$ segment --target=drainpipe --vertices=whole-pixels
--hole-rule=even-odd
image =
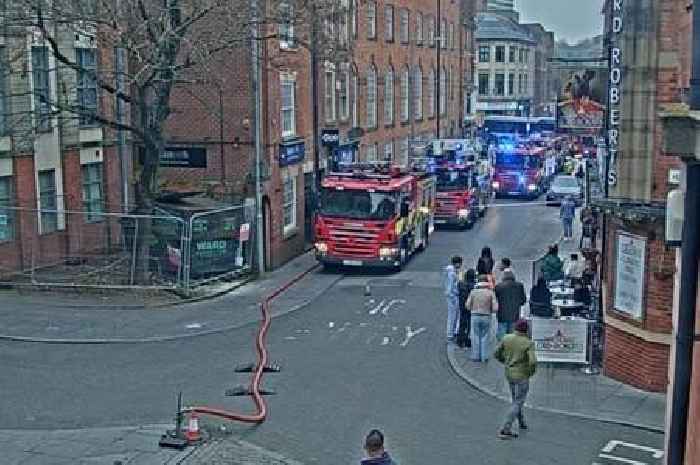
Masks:
[[[687,439],[688,413],[692,372],[694,341],[699,338],[695,333],[698,272],[698,263],[700,252],[700,163],[694,162],[686,165],[686,187],[684,207],[684,220],[681,253],[682,261],[680,279],[679,313],[676,343],[671,420],[667,446],[668,452],[668,465],[684,465]],[[692,67],[690,109],[696,111],[700,111],[700,8],[693,8]]]

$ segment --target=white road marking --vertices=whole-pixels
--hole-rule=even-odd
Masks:
[[[293,336],[287,336],[283,338],[286,340],[296,340],[297,338]]]
[[[393,326],[392,329],[392,331],[397,331],[398,329],[398,327],[397,326]]]
[[[328,326],[331,330],[335,325],[335,323],[333,322],[329,322],[328,325]]]
[[[401,299],[392,299],[381,311],[381,313],[386,316],[388,314],[388,310],[393,306],[396,304],[405,304],[406,302],[405,300]]]
[[[390,338],[385,336],[382,341],[381,345],[384,346],[388,345],[390,341]]]
[[[358,324],[360,325],[358,326],[363,327],[367,327],[368,325],[369,324],[365,322],[362,322]]]
[[[347,327],[342,327],[338,329],[337,332],[337,333],[344,332],[346,328]]]
[[[202,328],[203,325],[199,323],[192,323],[187,325],[186,324],[186,329],[198,329]]]
[[[378,305],[370,310],[369,311],[369,315],[375,315],[379,313],[379,312],[385,304],[386,300],[382,300]]]
[[[599,458],[602,458],[614,461],[631,465],[649,465],[645,462],[640,462],[635,460],[623,458],[607,454],[599,454]]]
[[[616,440],[612,440],[606,444],[606,445],[602,450],[603,453],[609,453],[613,452],[616,447],[620,446],[638,450],[651,454],[653,458],[658,459],[663,458],[664,454],[664,451],[650,447],[622,441]]]
[[[422,327],[414,331],[411,330],[411,326],[406,326],[406,337],[404,340],[400,345],[402,347],[406,347],[412,338],[425,331],[427,329],[424,327]]]
[[[370,306],[368,305],[373,305],[375,303],[375,299],[370,299],[366,304],[366,305]]]

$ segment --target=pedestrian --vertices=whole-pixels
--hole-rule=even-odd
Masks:
[[[575,202],[571,196],[567,196],[561,201],[560,214],[560,218],[562,222],[563,230],[563,234],[562,236],[564,240],[568,240],[572,239],[573,235],[573,222],[575,215]]]
[[[506,271],[513,271],[511,261],[509,258],[502,258],[496,269],[495,275],[495,279],[496,283],[500,283],[503,277],[503,273]]]
[[[471,314],[471,332],[472,350],[471,359],[474,361],[487,362],[490,354],[489,347],[489,340],[491,325],[492,314],[498,311],[498,303],[495,294],[489,285],[488,277],[482,274],[478,276],[478,280],[475,287],[471,292],[466,302],[466,308]]]
[[[486,275],[488,279],[488,282],[492,289],[495,287],[495,279],[493,275],[494,263],[491,250],[489,247],[483,247],[481,253],[481,255],[478,260],[476,269],[477,275]]]
[[[578,254],[572,253],[564,268],[564,273],[566,277],[580,280],[583,276],[583,274],[586,268],[584,261],[580,260]]]
[[[529,389],[529,381],[536,371],[537,361],[534,344],[528,336],[528,321],[520,319],[515,326],[515,333],[505,336],[496,349],[494,357],[505,366],[505,376],[510,388],[512,402],[512,406],[499,433],[500,439],[512,439],[518,436],[512,429],[513,424],[517,418],[520,429],[524,430],[528,428],[524,415],[524,407]]]
[[[547,255],[543,259],[541,265],[541,272],[547,282],[562,279],[564,278],[562,261],[558,256],[558,246],[555,244],[549,247]]]
[[[446,333],[448,342],[453,341],[458,331],[459,325],[459,275],[463,260],[461,256],[454,256],[451,260],[451,264],[446,267],[445,272],[445,280],[444,287],[447,300],[447,329]]]
[[[463,279],[459,283],[459,303],[460,307],[459,328],[456,342],[459,347],[466,348],[471,348],[471,336],[470,332],[471,326],[471,313],[466,307],[466,300],[476,285],[476,273],[474,269],[470,269],[466,271]]]
[[[530,314],[539,317],[550,318],[553,316],[552,301],[552,294],[548,287],[544,276],[540,275],[536,284],[536,285],[531,288],[529,301],[530,303]]]
[[[391,457],[384,447],[384,436],[381,431],[373,428],[367,435],[365,439],[364,449],[366,453],[366,458],[361,461],[361,465],[398,465]]]
[[[579,246],[580,249],[589,248],[595,248],[597,227],[596,223],[596,219],[592,209],[589,207],[584,207],[581,212],[582,234]]]
[[[515,275],[512,271],[505,271],[503,274],[503,281],[496,286],[495,292],[498,303],[497,321],[498,319],[497,340],[502,340],[505,335],[512,333],[515,322],[520,319],[521,308],[527,301],[524,287],[522,283],[516,280]]]

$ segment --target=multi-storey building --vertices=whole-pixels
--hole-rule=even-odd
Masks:
[[[532,114],[535,94],[535,58],[537,43],[525,28],[511,19],[499,14],[489,12],[477,14],[477,27],[475,35],[476,57],[477,64],[474,74],[476,92],[474,109],[485,114],[520,115],[526,116]]]
[[[552,63],[550,61],[554,54],[554,33],[545,29],[540,23],[530,23],[521,25],[527,29],[536,42],[534,57],[533,102],[531,113],[535,116],[554,116],[557,97],[557,90],[554,84]]]
[[[94,114],[112,115],[112,104],[98,89],[90,71],[113,66],[113,50],[100,48],[92,32],[83,34],[71,24],[51,24],[50,28],[64,57],[78,65],[78,70],[70,68],[57,60],[48,41],[20,20],[13,22],[6,19],[0,39],[0,59],[2,63],[0,77],[0,279],[10,278],[20,272],[52,265],[63,265],[69,257],[77,257],[89,250],[101,248],[117,237],[117,231],[106,220],[104,212],[118,212],[122,210],[120,165],[113,132],[97,123]],[[67,108],[80,110],[71,113]]]

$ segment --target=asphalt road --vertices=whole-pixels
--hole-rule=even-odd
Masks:
[[[515,441],[503,442],[495,436],[507,406],[472,389],[452,372],[445,355],[445,310],[440,285],[440,271],[452,254],[460,253],[471,265],[483,245],[490,245],[497,257],[508,256],[514,261],[516,273],[528,279],[529,261],[537,257],[559,234],[556,209],[534,206],[506,205],[489,210],[487,218],[470,231],[437,231],[427,251],[417,256],[401,274],[350,274],[307,307],[274,320],[268,342],[273,360],[283,365],[283,373],[266,375],[264,384],[279,393],[270,397],[270,417],[265,424],[255,427],[236,425],[233,429],[247,440],[306,463],[350,463],[360,458],[363,433],[376,426],[385,431],[389,447],[401,464],[566,464],[621,463],[599,455],[612,440],[661,449],[662,436],[628,428],[536,412],[527,412],[531,429]],[[225,389],[248,381],[247,375],[232,373],[236,363],[252,361],[253,325],[224,334],[158,344],[115,346],[73,346],[0,343],[3,375],[0,379],[0,415],[4,428],[70,428],[159,423],[172,419],[177,391],[182,390],[188,402],[246,410],[252,408],[247,398],[224,398]],[[626,447],[624,458],[652,464],[639,449]],[[364,297],[364,284],[370,281],[373,295]]]

